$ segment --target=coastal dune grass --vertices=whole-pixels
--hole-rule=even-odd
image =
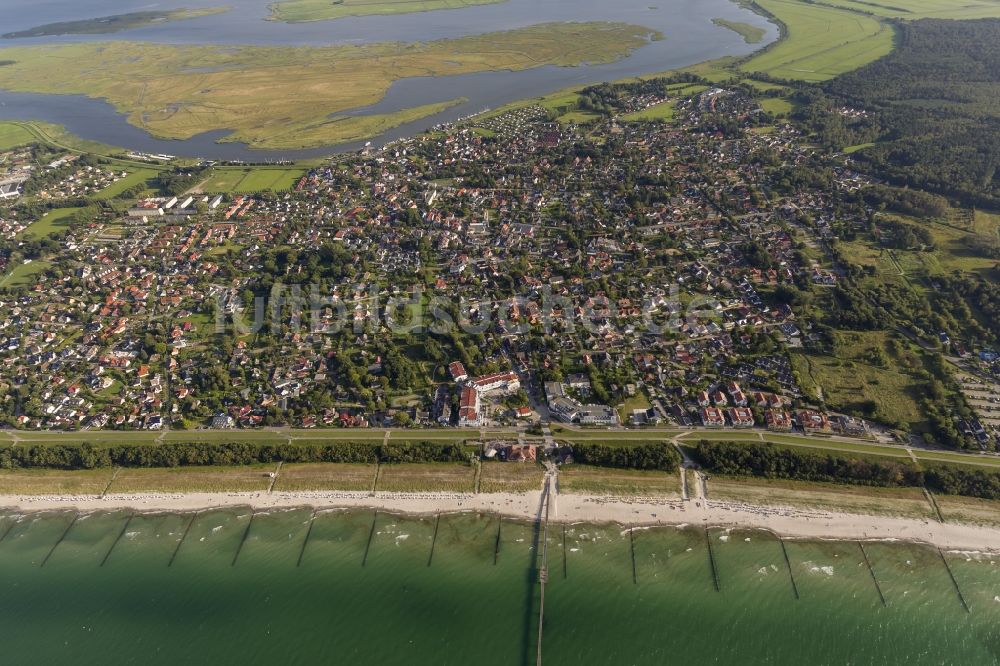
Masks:
[[[707,483],[709,501],[742,502],[755,505],[781,506],[859,514],[889,515],[912,518],[936,518],[933,509],[920,488],[888,488],[861,486],[852,486],[830,483],[806,482],[781,479],[741,478],[712,475]]]
[[[475,467],[462,463],[409,463],[405,464],[382,465],[380,471],[375,491],[388,492],[473,492],[475,479]]]
[[[559,475],[559,492],[570,494],[591,494],[625,496],[640,496],[659,495],[680,498],[680,478],[677,472],[670,473],[661,471],[637,470],[599,467],[573,464],[561,468]]]
[[[275,471],[276,465],[257,464],[245,466],[227,467],[196,467],[141,469],[121,469],[108,489],[108,494],[224,492],[240,492],[267,491],[271,482],[270,473]]]
[[[24,470],[0,471],[0,495],[99,495],[104,491],[112,477],[112,469],[84,470],[23,469]]]
[[[370,491],[375,478],[376,466],[372,464],[338,463],[310,463],[306,464],[286,464],[281,467],[272,492],[323,491],[327,490],[344,491]]]
[[[541,490],[545,470],[540,465],[533,463],[484,462],[481,467],[479,493],[522,493]]]

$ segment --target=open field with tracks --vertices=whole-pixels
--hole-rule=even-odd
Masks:
[[[758,0],[757,4],[784,24],[787,29],[783,39],[744,63],[741,67],[746,72],[764,72],[776,77],[809,81],[823,81],[871,62],[889,53],[893,49],[894,32],[891,26],[875,18],[853,12],[791,0]]]

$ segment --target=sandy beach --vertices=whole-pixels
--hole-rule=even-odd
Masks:
[[[616,523],[626,526],[681,525],[766,529],[784,537],[875,540],[898,540],[927,543],[943,549],[1000,552],[1000,529],[957,523],[942,523],[930,520],[809,510],[790,507],[760,506],[738,503],[653,497],[620,497],[560,494],[553,497],[550,521]],[[428,514],[472,511],[496,513],[529,520],[537,518],[542,493],[508,494],[326,492],[262,493],[205,493],[110,495],[101,498],[89,496],[0,496],[0,509],[30,511],[73,509],[85,512],[122,509],[150,512],[164,511],[179,512],[248,505],[257,511],[308,506],[318,509],[355,508],[375,508],[398,513]]]

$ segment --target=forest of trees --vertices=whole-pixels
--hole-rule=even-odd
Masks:
[[[965,466],[938,465],[923,469],[908,461],[879,460],[857,456],[825,454],[797,451],[772,445],[737,442],[709,442],[702,440],[696,447],[695,458],[709,472],[731,476],[752,476],[773,479],[785,479],[886,487],[926,487],[934,492],[1000,500],[1000,472],[973,469]]]
[[[899,24],[899,47],[886,57],[817,87],[801,87],[797,101],[803,104],[796,115],[826,146],[838,150],[851,145],[878,142],[855,156],[893,184],[917,187],[958,199],[965,205],[1000,206],[1000,53],[1000,20],[951,21],[927,19]],[[839,111],[844,107],[863,108],[874,112],[864,117],[846,116]]]
[[[605,467],[647,470],[676,471],[681,457],[672,446],[664,442],[646,444],[638,444],[630,446],[611,446],[602,444],[574,443],[572,447],[573,460],[577,463]]]
[[[0,450],[0,469],[30,468],[89,469],[115,466],[148,468],[163,467],[230,465],[282,462],[394,463],[427,462],[459,462],[468,460],[469,452],[459,444],[443,444],[430,442],[380,443],[339,442],[325,445],[277,444],[261,444],[251,442],[189,443],[129,444],[97,447],[91,444],[15,446]]]
[[[709,442],[702,440],[696,448],[696,457],[702,466],[715,473],[734,476],[754,476],[776,479],[791,479],[876,486],[923,486],[923,473],[913,465],[907,462],[880,461],[796,451],[767,444],[752,444],[733,442]]]

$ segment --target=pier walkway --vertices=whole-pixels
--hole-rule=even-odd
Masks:
[[[551,486],[553,477],[547,474],[542,499],[544,509],[541,513],[542,527],[542,539],[541,562],[539,566],[539,576],[540,594],[537,641],[536,660],[536,666],[542,666],[543,629],[544,621],[545,588],[548,580],[547,551]]]

